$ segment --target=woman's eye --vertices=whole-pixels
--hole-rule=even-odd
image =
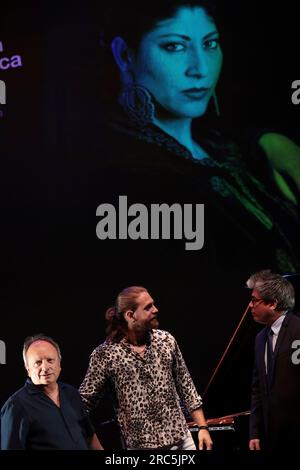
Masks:
[[[213,50],[218,48],[219,44],[219,39],[211,39],[204,42],[204,48],[207,49]]]
[[[171,52],[180,52],[184,50],[185,50],[185,45],[180,43],[170,43],[163,45],[163,48],[168,51]]]

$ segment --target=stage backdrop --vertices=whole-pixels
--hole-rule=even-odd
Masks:
[[[119,196],[124,195],[122,178],[111,181],[97,167],[109,149],[103,146],[104,138],[103,69],[99,40],[102,10],[84,2],[71,5],[49,2],[33,2],[18,6],[9,1],[1,10],[0,53],[1,253],[2,279],[0,345],[0,405],[25,382],[21,353],[25,336],[41,332],[54,337],[62,348],[62,380],[79,387],[85,373],[90,352],[105,338],[104,312],[122,288],[131,285],[146,285],[160,310],[160,327],[173,333],[177,339],[199,391],[203,391],[222,353],[247,305],[249,294],[244,288],[245,281],[252,271],[273,266],[238,257],[230,241],[223,246],[213,267],[199,252],[186,250],[184,240],[99,240],[96,235],[96,208],[103,203],[112,203],[118,210]],[[222,122],[237,134],[253,129],[272,129],[284,133],[299,143],[299,105],[292,102],[292,83],[299,78],[296,71],[298,54],[296,36],[298,26],[293,2],[287,0],[280,7],[263,2],[228,0],[219,4],[221,40],[224,54],[224,67],[218,88]],[[227,365],[227,370],[213,399],[208,399],[207,413],[211,416],[242,411],[249,407],[253,340],[258,327],[249,320],[241,349],[247,349],[243,364],[238,362],[238,348],[233,364]],[[213,250],[212,242],[204,233],[205,250]],[[187,203],[201,204],[205,201],[186,199]],[[221,225],[220,229],[226,239],[227,226]],[[145,201],[129,199],[128,205]],[[143,185],[152,184],[155,190],[155,181],[145,181]],[[230,386],[233,376],[241,378]],[[103,412],[102,420],[111,418]],[[211,215],[205,212],[205,222]],[[229,391],[223,398],[225,388]],[[229,270],[224,269],[224,260]]]

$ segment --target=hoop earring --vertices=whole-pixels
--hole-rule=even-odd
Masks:
[[[216,115],[218,118],[220,115],[220,109],[217,96],[215,91],[214,90],[212,97]]]
[[[129,117],[137,126],[141,127],[145,127],[149,124],[153,122],[154,117],[155,107],[152,98],[152,96],[148,90],[142,86],[133,84],[125,88],[121,95],[119,100],[121,105],[126,113]]]

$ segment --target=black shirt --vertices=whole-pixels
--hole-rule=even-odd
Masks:
[[[1,449],[4,450],[81,450],[87,450],[88,448],[86,439],[94,434],[94,430],[84,410],[78,391],[72,386],[59,382],[60,406],[59,408],[38,386],[34,385],[30,379],[27,379],[26,384],[6,401],[1,410]]]

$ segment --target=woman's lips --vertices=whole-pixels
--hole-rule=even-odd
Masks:
[[[185,90],[182,91],[183,94],[189,98],[195,100],[199,100],[203,99],[206,95],[209,89],[210,88],[206,88],[202,87],[203,88],[193,88]]]

